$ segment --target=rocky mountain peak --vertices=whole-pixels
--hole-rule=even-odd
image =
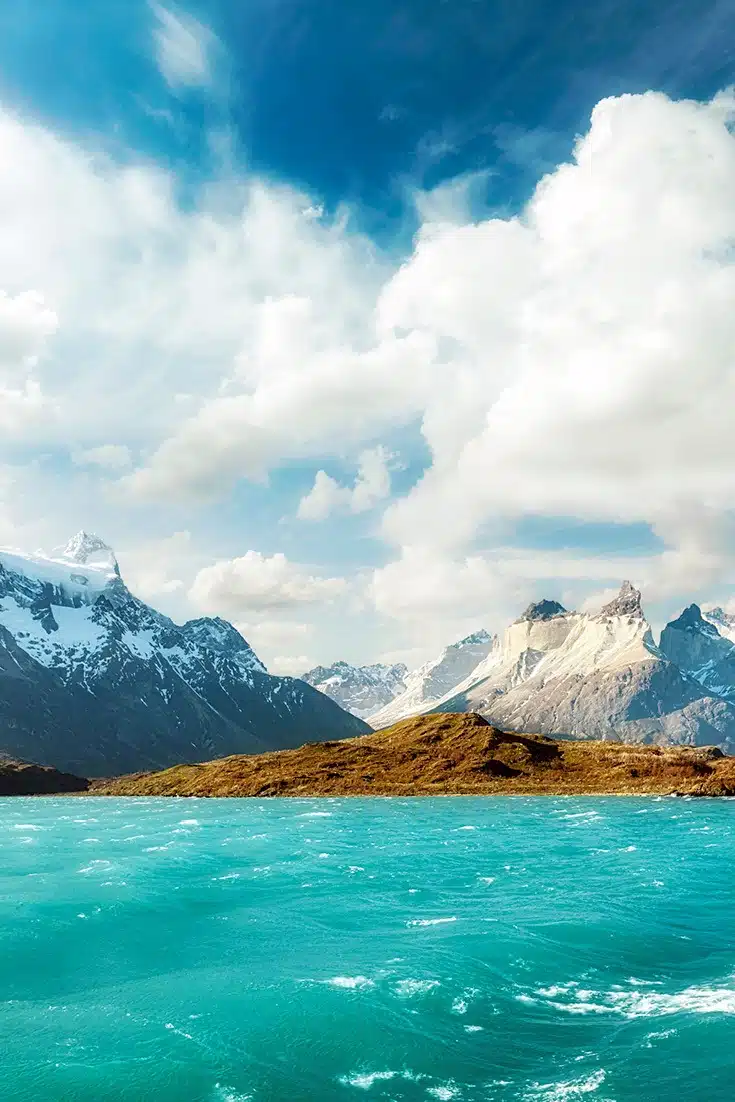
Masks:
[[[248,642],[232,624],[219,617],[205,617],[187,621],[180,629],[185,636],[198,646],[205,647],[212,652],[240,660],[246,660],[246,663],[261,672],[267,672],[264,664],[257,656]]]
[[[619,593],[614,599],[603,606],[599,613],[599,617],[620,616],[643,617],[640,590],[636,589],[629,580],[625,580],[622,584]]]
[[[543,621],[551,619],[557,616],[566,614],[567,610],[558,601],[547,599],[543,599],[537,602],[531,602],[517,622],[530,621]]]
[[[709,622],[703,617],[701,609],[696,603],[693,603],[683,610],[679,617],[672,621],[667,625],[667,629],[669,628],[681,631],[698,632],[714,636],[718,636],[719,634],[715,625]]]
[[[731,613],[726,612],[721,606],[716,606],[704,609],[704,615],[708,621],[728,629],[731,629],[735,623],[735,616]]]
[[[80,564],[103,563],[112,567],[119,573],[119,569],[114,552],[111,547],[95,534],[88,533],[84,530],[80,530],[66,545],[63,551],[63,558]]]
[[[492,642],[492,636],[484,629],[480,629],[452,645],[455,647],[461,647],[466,645],[487,643]]]

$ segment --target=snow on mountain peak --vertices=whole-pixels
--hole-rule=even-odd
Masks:
[[[405,677],[405,689],[381,709],[368,716],[368,721],[376,728],[387,726],[405,716],[427,710],[433,702],[440,700],[451,689],[466,678],[496,647],[498,641],[485,630],[481,630],[445,648],[439,655]]]
[[[719,634],[735,643],[735,614],[727,611],[720,606],[707,606],[702,611],[703,616],[706,621],[718,629]]]
[[[618,594],[614,599],[603,606],[598,614],[599,618],[614,616],[626,616],[643,617],[641,598],[641,592],[633,586],[630,581],[624,580]]]
[[[550,619],[554,617],[566,614],[567,610],[557,601],[548,599],[543,599],[537,602],[531,602],[517,622],[542,620],[541,621]]]
[[[367,716],[389,703],[404,690],[407,667],[401,663],[389,665],[381,663],[359,667],[355,667],[344,661],[337,661],[330,666],[318,666],[303,674],[301,679],[332,698],[344,708],[359,717]]]
[[[83,565],[107,566],[120,573],[115,555],[111,547],[95,534],[88,533],[84,530],[80,530],[65,546],[61,557]]]

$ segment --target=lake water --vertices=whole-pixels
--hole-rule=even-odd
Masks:
[[[0,1045],[4,1102],[374,1102],[378,1100],[545,1100],[549,1102],[726,1102],[735,1096],[735,802],[708,799],[470,798],[291,800],[190,800],[69,798],[0,800]]]

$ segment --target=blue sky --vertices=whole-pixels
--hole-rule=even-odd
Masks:
[[[0,424],[0,537],[6,545],[51,548],[82,526],[113,542],[132,588],[176,618],[215,612],[236,621],[273,668],[294,672],[315,662],[395,657],[416,663],[456,636],[480,626],[499,631],[528,599],[547,595],[591,609],[628,573],[639,583],[656,624],[691,599],[728,601],[733,593],[733,436],[735,172],[731,87],[735,78],[735,12],[730,2],[504,3],[477,0],[341,3],[318,0],[213,0],[180,6],[129,0],[0,2]]]

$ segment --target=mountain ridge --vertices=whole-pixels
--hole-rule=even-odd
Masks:
[[[22,759],[39,761],[75,774],[97,776],[168,765],[222,752],[255,752],[295,745],[309,737],[329,737],[363,733],[367,725],[298,679],[272,676],[240,633],[224,620],[200,618],[179,625],[134,596],[123,582],[114,553],[100,538],[81,532],[55,557],[0,549],[0,750]]]

